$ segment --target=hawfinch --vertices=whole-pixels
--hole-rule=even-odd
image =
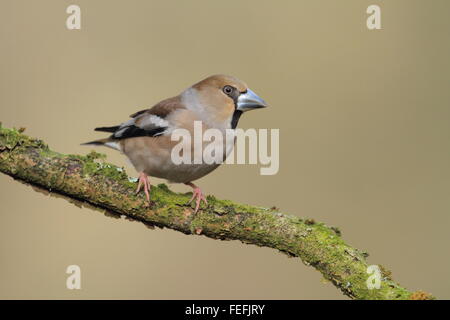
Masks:
[[[171,140],[171,134],[177,129],[186,129],[182,132],[194,133],[194,121],[200,121],[203,131],[212,128],[220,130],[227,139],[232,139],[230,144],[219,141],[223,145],[232,145],[224,151],[224,160],[231,151],[236,137],[224,134],[227,129],[235,129],[242,113],[249,110],[266,107],[265,101],[259,97],[243,82],[231,76],[223,75],[213,75],[191,86],[177,96],[161,101],[151,108],[137,112],[131,115],[131,119],[116,126],[95,128],[95,130],[112,133],[110,137],[85,143],[87,145],[99,145],[109,147],[120,151],[126,155],[139,174],[137,193],[143,188],[148,201],[150,201],[149,191],[150,187],[148,176],[163,178],[172,182],[183,183],[193,188],[193,195],[189,203],[196,199],[195,213],[198,211],[201,201],[207,202],[203,192],[193,182],[209,173],[218,167],[221,163],[187,163],[175,164],[171,158],[172,148],[179,142]]]

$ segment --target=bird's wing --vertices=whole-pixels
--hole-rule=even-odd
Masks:
[[[142,115],[147,113],[155,115],[160,117],[164,119],[170,114],[174,111],[178,109],[184,109],[185,107],[181,101],[181,100],[180,96],[176,96],[162,101],[155,105],[151,108],[142,110],[130,115],[131,118],[135,118]]]
[[[174,97],[162,101],[149,109],[142,110],[131,115],[131,119],[117,126],[107,127],[100,127],[94,130],[99,131],[112,132],[111,138],[116,139],[122,139],[145,136],[154,137],[162,135],[171,125],[169,117],[175,110],[184,109],[179,97]]]

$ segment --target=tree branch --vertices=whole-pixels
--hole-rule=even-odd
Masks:
[[[346,244],[341,238],[339,229],[308,219],[303,219],[281,213],[275,208],[270,209],[239,204],[209,196],[207,206],[203,205],[197,214],[193,215],[193,208],[187,204],[190,195],[174,193],[163,184],[152,187],[151,193],[152,203],[148,206],[142,194],[135,195],[136,184],[129,179],[124,170],[104,161],[105,156],[92,151],[88,156],[72,155],[65,155],[52,151],[43,141],[23,135],[23,130],[2,128],[0,124],[0,171],[15,178],[70,198],[86,202],[95,207],[104,209],[119,215],[124,215],[151,225],[173,229],[187,234],[204,235],[211,238],[225,240],[239,240],[245,243],[273,248],[292,256],[301,258],[304,264],[313,266],[346,295],[358,299],[433,299],[431,295],[419,291],[413,293],[401,287],[391,279],[390,272],[380,266],[382,277],[380,289],[369,290],[366,284],[368,278],[367,269],[369,265],[366,261],[367,254]]]

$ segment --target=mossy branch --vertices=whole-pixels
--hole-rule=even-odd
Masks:
[[[4,128],[0,127],[0,171],[15,178],[68,198],[86,202],[95,207],[120,215],[124,215],[151,225],[173,229],[187,234],[204,235],[211,238],[225,240],[239,240],[245,243],[273,248],[294,257],[298,257],[307,265],[313,266],[346,295],[356,299],[432,299],[430,295],[420,292],[413,293],[400,286],[391,279],[390,273],[380,266],[382,277],[380,289],[368,289],[366,282],[368,278],[366,258],[367,254],[346,244],[342,239],[338,229],[314,221],[280,213],[275,207],[271,209],[239,204],[209,196],[207,205],[203,205],[197,214],[193,214],[193,208],[187,204],[190,195],[175,193],[169,190],[166,185],[153,186],[151,192],[152,203],[148,206],[143,195],[135,195],[136,183],[131,181],[123,169],[105,162],[101,154],[92,152],[86,156],[72,155],[65,155],[52,151],[43,141],[24,135],[22,130]]]

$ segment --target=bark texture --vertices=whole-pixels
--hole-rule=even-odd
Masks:
[[[381,289],[368,289],[366,282],[369,276],[367,269],[369,265],[366,261],[367,254],[345,243],[338,229],[310,219],[304,219],[282,213],[276,208],[265,208],[235,203],[227,200],[220,200],[208,195],[208,205],[202,205],[198,213],[194,215],[192,206],[187,204],[191,194],[180,194],[172,192],[165,184],[152,187],[151,193],[152,203],[148,205],[143,194],[135,195],[136,183],[129,178],[123,169],[105,162],[105,156],[94,151],[85,156],[61,154],[50,149],[43,141],[25,135],[22,130],[4,128],[0,126],[0,171],[15,178],[55,193],[63,195],[69,199],[87,202],[92,206],[119,215],[123,215],[143,222],[149,225],[168,228],[192,235],[202,235],[219,240],[239,240],[244,243],[273,248],[293,257],[298,257],[307,265],[313,267],[322,273],[323,277],[331,282],[346,295],[355,299],[434,299],[431,295],[420,291],[412,292],[402,287],[391,279],[391,273],[381,266]]]

